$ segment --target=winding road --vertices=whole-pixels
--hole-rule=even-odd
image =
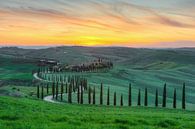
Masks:
[[[62,104],[63,102],[56,101],[54,100],[52,95],[47,95],[49,96],[45,96],[43,100],[48,102],[53,103]],[[34,73],[33,76],[34,78],[40,81],[49,82],[53,82],[51,81],[45,80],[37,76],[39,75],[36,73]],[[76,93],[78,92],[73,92]],[[59,94],[58,96],[60,96]],[[79,87],[79,89],[80,89],[80,88]],[[80,91],[81,93],[81,90]],[[63,95],[64,95],[64,94],[63,93]]]
[[[51,103],[55,103],[59,104],[63,102],[59,102],[54,100],[52,95],[48,95],[50,96],[45,96],[43,100]],[[41,78],[39,78],[37,73],[34,73],[33,76],[34,78],[40,81],[50,82],[52,81],[45,80]]]

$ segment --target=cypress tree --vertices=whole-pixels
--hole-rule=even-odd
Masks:
[[[44,87],[42,85],[41,96],[42,100],[44,97]]]
[[[80,101],[80,86],[78,86],[77,91],[77,102],[79,105]]]
[[[114,92],[114,100],[113,105],[116,106],[116,92]]]
[[[147,106],[148,106],[148,93],[146,92],[148,92],[146,87],[145,89],[145,94],[144,105]]]
[[[104,104],[103,103],[103,84],[101,83],[100,96],[100,105]]]
[[[70,83],[69,87],[68,98],[68,102],[71,103],[72,103],[72,85]]]
[[[61,83],[61,102],[63,99],[63,94],[64,90],[63,83]]]
[[[129,92],[128,101],[128,105],[131,106],[132,105],[132,101],[131,90],[131,84],[129,84]]]
[[[57,81],[56,88],[56,101],[58,98],[58,83]]]
[[[164,84],[163,97],[163,102],[162,107],[166,107],[166,83]]]
[[[138,97],[138,101],[137,105],[140,106],[141,106],[141,92],[139,88]]]
[[[66,91],[64,92],[68,93],[68,84],[66,82],[65,89]]]
[[[173,102],[173,108],[176,108],[176,89],[174,89]]]
[[[120,105],[123,106],[123,94],[121,94],[121,98]]]
[[[53,81],[52,88],[52,94],[54,100],[55,94],[55,83]]]
[[[182,109],[185,109],[186,108],[185,99],[185,83],[183,83],[182,98]]]
[[[37,87],[37,98],[39,98],[39,84]]]
[[[108,86],[107,97],[107,105],[110,105],[110,88]]]
[[[47,94],[49,94],[49,83],[47,83]]]
[[[155,100],[155,106],[158,107],[158,89],[156,89],[156,93]]]
[[[91,104],[91,88],[89,86],[88,91],[88,104]]]
[[[82,84],[81,87],[81,102],[79,103],[83,104],[83,88],[84,88]]]
[[[96,101],[95,94],[95,87],[94,85],[93,96],[93,103],[95,106]]]

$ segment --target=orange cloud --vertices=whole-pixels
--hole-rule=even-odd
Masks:
[[[99,46],[113,45],[118,46],[132,46],[137,47],[154,45],[163,42],[191,41],[195,41],[194,18],[181,15],[167,14],[161,11],[125,2],[121,2],[110,4],[97,2],[93,2],[79,6],[79,5],[74,3],[67,3],[70,7],[63,7],[66,5],[58,5],[61,9],[59,10],[55,8],[39,8],[36,6],[18,7],[6,8],[0,8],[0,45],[76,45]]]

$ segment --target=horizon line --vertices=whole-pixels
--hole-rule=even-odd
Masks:
[[[30,49],[39,49],[50,48],[54,47],[53,48],[57,47],[55,48],[60,47],[81,47],[96,48],[130,48],[141,49],[145,49],[143,48],[148,49],[174,49],[189,48],[195,48],[195,46],[190,46],[174,47],[140,47],[124,46],[114,46],[116,45],[112,46],[111,45],[109,46],[110,45],[106,46],[93,46],[77,45],[0,45],[0,48],[4,48],[9,47],[7,48],[11,47],[10,48],[16,47],[17,48],[28,49],[32,48]]]

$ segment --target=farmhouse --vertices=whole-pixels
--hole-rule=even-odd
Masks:
[[[47,66],[50,65],[48,66],[53,65],[51,66],[59,65],[59,62],[55,60],[46,59],[42,59],[38,61],[38,66]]]

